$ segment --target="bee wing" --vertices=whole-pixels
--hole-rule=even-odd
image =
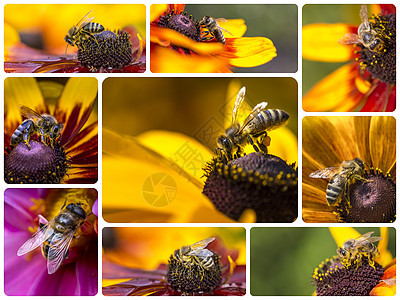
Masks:
[[[192,249],[197,250],[197,248],[203,249],[210,243],[216,239],[214,238],[209,238],[202,240],[190,246]]]
[[[60,240],[53,244],[49,247],[47,263],[48,274],[52,274],[56,272],[60,266],[62,262],[66,256],[68,252],[69,247],[73,239],[76,230],[71,230],[71,231],[64,235]],[[50,258],[54,258],[55,259],[50,259]]]
[[[309,176],[309,177],[316,178],[321,178],[328,179],[332,177],[338,172],[339,168],[340,167],[337,166],[333,167],[329,167],[312,172]]]
[[[247,117],[243,123],[243,124],[239,132],[240,132],[256,117],[261,111],[265,110],[265,109],[268,104],[267,102],[262,102],[258,104],[257,104],[250,113]]]
[[[233,35],[231,32],[222,27],[218,25],[217,26],[218,28],[230,34],[231,35]]]
[[[214,253],[211,251],[207,249],[197,249],[192,251],[187,254],[189,256],[208,257],[213,255]]]
[[[355,246],[358,246],[367,243],[371,243],[376,242],[382,239],[382,237],[377,236],[371,237],[371,235],[375,232],[370,232],[366,233],[356,239]]]
[[[215,20],[215,21],[220,22],[226,22],[228,21],[224,18],[218,18],[216,19]]]
[[[239,110],[241,109],[244,102],[245,95],[246,89],[245,87],[242,87],[238,93],[237,96],[233,110],[232,115],[232,124],[236,122]]]
[[[51,221],[37,230],[18,250],[17,253],[18,256],[21,256],[37,248],[38,247],[52,235],[54,231],[52,228],[52,226],[54,222],[52,219]]]
[[[341,38],[340,38],[338,42],[341,44],[355,44],[362,43],[362,42],[358,35],[353,33],[347,33]]]
[[[77,24],[76,27],[81,28],[92,21],[95,18],[93,17],[88,18],[88,16],[92,11],[92,10],[90,11],[83,17],[82,18]]]
[[[44,119],[40,114],[36,112],[32,109],[26,106],[20,106],[20,109],[21,115],[27,118],[33,118],[40,119],[44,120]]]
[[[361,7],[360,11],[360,15],[359,13],[362,22],[365,26],[368,31],[370,30],[370,26],[368,14],[367,6],[363,4]]]

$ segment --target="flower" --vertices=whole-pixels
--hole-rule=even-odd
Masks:
[[[395,183],[392,177],[395,173],[396,163],[396,138],[395,121],[394,117],[378,116],[374,117],[361,116],[357,117],[307,117],[303,119],[303,221],[308,222],[393,222],[395,218],[395,209],[396,198]],[[365,164],[364,172],[360,175],[367,180],[346,178],[349,182],[348,188],[343,192],[336,205],[329,205],[326,198],[328,181],[310,177],[310,173],[327,168],[338,166],[344,161],[348,161],[357,158],[361,159]]]
[[[54,5],[50,4],[44,5],[24,5],[8,4],[5,8],[5,72],[29,72],[40,73],[49,72],[54,73],[99,72],[144,72],[146,68],[144,51],[145,41],[141,38],[145,30],[145,5]],[[89,40],[82,40],[78,47],[67,47],[68,44],[64,38],[75,25],[78,27],[86,21],[90,21],[95,15],[94,26],[103,26],[103,32],[93,34]],[[70,38],[69,43],[75,44],[74,38]],[[31,18],[32,15],[41,16],[37,18]],[[78,49],[78,55],[72,53]],[[95,45],[89,44],[96,41]]]
[[[388,233],[388,228],[381,228],[381,239],[376,249],[374,242],[378,239],[372,235],[375,232],[369,232],[362,235],[352,228],[340,227],[330,228],[331,233],[339,247],[337,251],[339,255],[324,261],[314,270],[313,279],[316,286],[316,295],[321,296],[362,296],[375,295],[379,296],[395,294],[395,284],[393,284],[396,276],[391,255],[387,248],[389,234]],[[351,265],[345,267],[343,258],[339,254],[343,252],[345,253],[349,252],[356,256],[353,258],[360,258],[360,262],[356,264],[350,259]],[[387,280],[389,278],[394,280]]]
[[[229,20],[219,25],[232,34],[225,33],[225,43],[216,41],[216,39],[206,33],[207,30],[201,22],[188,13],[183,10],[185,5],[179,4],[170,4],[168,5],[151,5],[151,12],[150,36],[151,40],[151,65],[150,67],[152,72],[191,72],[230,72],[230,66],[245,67],[255,67],[266,63],[272,60],[276,55],[276,49],[271,40],[264,37],[243,37],[247,28],[242,19]]]
[[[245,295],[245,249],[244,230],[240,228],[141,228],[140,230],[132,228],[106,228],[103,233],[103,294],[107,296],[118,295],[181,295],[185,294],[206,295]],[[202,248],[212,252],[211,257],[215,262],[203,270],[202,278],[197,277],[197,263],[191,264],[191,268],[187,268],[185,264],[181,265],[182,272],[190,272],[187,276],[191,278],[191,282],[185,282],[185,278],[180,277],[181,272],[170,272],[180,261],[172,254],[183,246],[197,244]],[[208,292],[204,290],[211,281],[210,272],[214,272],[217,268],[222,274],[222,280]],[[204,289],[193,293],[187,290],[197,278],[199,286]],[[224,246],[224,242],[228,242],[236,250],[228,249]],[[223,240],[215,235],[220,233]],[[180,288],[173,287],[178,284]]]
[[[4,291],[9,296],[44,295],[61,296],[84,295],[88,296],[97,294],[97,235],[92,228],[97,216],[93,214],[88,215],[85,223],[78,230],[69,248],[68,257],[54,274],[49,274],[45,262],[39,247],[23,256],[17,256],[17,251],[30,237],[38,228],[39,221],[44,218],[51,220],[57,215],[64,204],[80,201],[88,211],[95,210],[97,192],[93,189],[6,189],[5,194],[4,253],[5,258],[4,273]]]
[[[182,124],[184,118],[199,118],[206,108],[201,100],[199,108],[193,112],[185,111],[185,107],[180,104],[174,107],[179,110],[179,117],[165,118],[166,113],[158,114],[147,104],[138,110],[138,114],[133,118],[125,101],[121,100],[121,104],[114,103],[115,109],[122,108],[132,121],[121,123],[110,116],[105,118],[103,124],[112,125],[113,129],[103,128],[103,215],[107,222],[226,222],[239,221],[255,222],[255,214],[253,209],[244,210],[238,218],[223,214],[202,192],[204,185],[203,168],[215,155],[210,149],[215,147],[216,136],[212,135],[208,141],[203,135],[208,129],[218,134],[224,130],[226,123],[231,122],[233,105],[241,85],[237,81],[228,86],[227,100],[217,112],[205,113],[207,122],[201,129],[197,128],[193,138],[178,132],[163,130],[153,130],[134,136],[120,132],[129,132],[128,128],[134,124],[145,127],[146,118],[168,128],[173,128],[174,122]],[[297,139],[290,129],[283,127],[270,133],[271,142],[268,152],[290,162],[297,161]],[[167,93],[163,92],[162,100],[168,101],[168,95],[175,97],[176,93],[187,96],[183,88],[190,80],[179,80],[179,89],[170,89]],[[213,101],[213,94],[218,91],[210,87],[195,96],[206,101]],[[145,89],[145,94],[150,103],[156,103],[161,98]],[[122,87],[126,94],[128,86],[137,81],[126,80]],[[167,81],[167,86],[178,86],[178,80]],[[287,126],[297,124],[295,113]],[[112,88],[116,82],[108,81],[108,90]],[[201,86],[208,81],[198,80],[195,84]],[[141,96],[143,92],[139,87],[135,92]],[[254,152],[253,147],[246,149],[246,153]],[[118,202],[114,201],[115,197],[120,198]],[[141,113],[146,110],[149,114]],[[141,82],[145,86],[149,83]],[[288,104],[288,109],[293,108]],[[252,91],[248,95],[254,95]],[[115,97],[115,93],[109,95]],[[221,118],[216,114],[221,114]],[[130,188],[126,189],[127,184]]]
[[[395,5],[380,5],[380,11],[377,5],[372,7],[377,13],[369,17],[369,23],[374,30],[378,32],[379,39],[383,41],[384,47],[382,51],[372,51],[360,43],[352,45],[345,41],[352,34],[356,35],[361,21],[357,26],[340,23],[334,24],[316,23],[303,26],[303,58],[308,60],[326,62],[351,62],[342,66],[319,82],[306,93],[303,98],[303,110],[309,111],[394,111],[396,94],[396,30]],[[312,73],[306,63],[303,69],[305,74],[304,79],[311,78],[309,74]],[[305,13],[314,6],[309,5],[304,8]]]
[[[93,78],[71,78],[67,81],[60,79],[61,84],[54,81],[43,80],[31,78],[6,78],[5,83],[5,118],[4,122],[5,160],[4,178],[7,183],[96,183],[98,175],[98,145],[97,118],[92,111],[97,95],[97,80]],[[19,127],[23,122],[22,110],[28,108],[34,111],[25,116],[35,124],[39,122],[41,117],[35,114],[44,114],[52,116],[58,123],[51,128],[49,134],[38,132],[28,134],[29,143],[25,143],[21,140],[16,143],[11,141],[13,134],[26,128],[29,123],[24,123],[23,128]],[[51,136],[56,125],[61,131],[59,136]],[[30,125],[30,129],[36,125]]]

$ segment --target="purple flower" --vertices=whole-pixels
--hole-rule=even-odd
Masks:
[[[92,209],[96,209],[94,204],[97,198],[97,190],[91,189],[13,189],[5,190],[4,225],[4,263],[5,271],[4,275],[5,293],[10,296],[41,295],[65,296],[70,295],[95,295],[97,291],[98,274],[97,265],[97,234],[93,225],[98,221],[94,214],[89,215],[86,222],[76,233],[77,238],[73,240],[69,248],[69,253],[68,257],[54,274],[49,275],[47,270],[46,259],[41,255],[41,246],[23,256],[17,256],[18,249],[37,229],[39,222],[39,214],[49,220],[53,219],[59,212],[61,207],[73,199],[83,203]]]

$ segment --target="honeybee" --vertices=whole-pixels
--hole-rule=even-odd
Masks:
[[[53,116],[46,114],[41,115],[28,107],[22,105],[20,108],[21,115],[29,119],[23,121],[18,127],[13,134],[10,140],[10,145],[14,146],[20,144],[18,143],[24,142],[30,149],[29,141],[31,136],[35,134],[41,135],[42,140],[45,144],[45,139],[48,138],[52,147],[53,147],[54,143],[61,134],[64,127],[62,123],[57,121]],[[37,122],[35,123],[34,119],[37,119]]]
[[[229,31],[219,26],[218,22],[226,22],[226,19],[221,18],[217,19],[215,19],[209,16],[204,16],[202,20],[200,20],[199,25],[208,30],[204,31],[204,35],[201,40],[210,40],[215,37],[216,40],[221,43],[225,45],[225,37],[222,31],[222,30],[232,35]],[[207,35],[212,35],[208,38]]]
[[[381,52],[383,49],[383,41],[379,38],[377,33],[371,26],[370,22],[369,22],[367,6],[362,4],[360,12],[360,17],[362,22],[358,28],[358,34],[348,33],[343,36],[339,41],[339,43],[346,44],[361,44],[368,49],[373,52]]]
[[[258,153],[261,150],[267,154],[267,148],[263,143],[266,138],[270,139],[267,135],[267,131],[274,130],[286,124],[289,117],[288,113],[279,109],[265,109],[268,103],[266,102],[262,102],[256,105],[241,125],[237,121],[237,117],[244,101],[245,93],[245,87],[242,87],[237,96],[234,107],[232,117],[232,123],[229,128],[226,129],[225,133],[219,136],[217,140],[217,147],[215,150],[218,155],[225,157],[228,161],[241,156],[244,145],[251,144]],[[256,142],[252,141],[256,138]]]
[[[65,40],[67,44],[65,52],[65,56],[66,56],[68,45],[74,46],[75,45],[79,46],[82,42],[89,38],[93,38],[92,35],[104,31],[104,26],[98,23],[91,22],[95,17],[87,17],[91,12],[90,10],[76,25],[70,28],[66,36],[65,35]]]
[[[364,170],[364,162],[360,158],[356,158],[352,160],[344,161],[338,166],[330,167],[315,171],[308,176],[314,178],[319,178],[330,179],[326,191],[326,196],[328,204],[331,206],[337,203],[338,199],[342,196],[345,190],[347,190],[349,182],[353,179],[368,181],[368,180],[362,177]]]
[[[205,270],[211,269],[214,265],[214,261],[212,257],[214,253],[206,248],[208,244],[215,240],[215,238],[208,238],[203,240],[202,240],[189,246],[184,246],[179,249],[175,250],[174,255],[174,259],[178,260],[184,264],[190,264],[194,262],[201,266]]]
[[[81,203],[70,203],[65,208],[65,204],[61,209],[60,213],[46,224],[38,224],[40,225],[36,233],[33,234],[18,250],[17,255],[21,256],[33,250],[42,245],[42,253],[47,261],[48,274],[52,274],[57,271],[64,259],[68,257],[69,247],[73,239],[75,234],[82,224],[85,222],[87,215],[85,211],[82,207]]]
[[[355,239],[350,239],[344,242],[343,246],[337,249],[337,253],[343,265],[348,268],[355,262],[357,269],[361,264],[362,260],[364,257],[368,259],[369,264],[374,268],[374,263],[375,259],[379,257],[380,254],[377,248],[373,243],[378,241],[382,239],[381,237],[374,237],[370,236],[375,232],[369,232],[360,236]]]

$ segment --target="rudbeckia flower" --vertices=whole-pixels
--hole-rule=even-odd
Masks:
[[[145,32],[145,5],[50,5],[21,5],[7,4],[5,8],[5,72],[64,73],[89,72],[144,72],[146,68],[144,49],[145,42],[140,32]],[[80,29],[92,20],[93,32],[91,38],[85,39],[86,34],[81,34]],[[37,18],[30,18],[33,14]]]
[[[142,228],[138,229],[128,228],[105,228],[103,232],[103,294],[107,296],[126,295],[134,296],[149,295],[244,295],[246,291],[245,276],[245,242],[242,228]],[[186,245],[195,251],[201,250],[208,253],[207,266],[199,265],[196,260],[190,260],[190,256],[185,257],[187,262],[183,263],[178,257],[183,257],[187,251]],[[227,249],[219,235],[220,233],[224,241],[232,245],[232,249]]]
[[[395,175],[396,161],[396,129],[394,117],[379,116],[375,117],[360,116],[358,117],[307,117],[303,119],[303,221],[308,222],[391,222],[395,221],[396,203]],[[341,190],[334,182],[339,179],[332,174],[324,179],[309,177],[316,171],[339,166],[343,163],[357,158],[361,161],[361,178],[345,171],[339,177],[344,177],[346,183]],[[328,204],[327,194],[336,196],[338,201]],[[335,174],[341,173],[334,169]],[[332,182],[331,178],[336,178]]]
[[[394,5],[376,5],[371,8],[376,13],[366,16],[360,11],[361,18],[356,25],[340,23],[335,24],[317,23],[303,26],[303,58],[308,60],[324,62],[350,62],[342,66],[319,82],[306,93],[303,98],[303,110],[308,111],[394,111],[396,105],[395,101],[396,97],[396,17]],[[371,50],[368,44],[359,40],[360,34],[359,29],[360,24],[365,28],[369,27],[375,32],[371,35],[382,42],[382,47]],[[310,72],[304,67],[304,77],[306,78]],[[353,37],[353,46],[349,41],[349,37]],[[358,41],[354,40],[358,34]]]
[[[264,37],[243,37],[247,28],[242,19],[215,21],[223,28],[224,40],[218,39],[219,34],[214,34],[203,24],[209,24],[197,19],[184,10],[185,5],[181,4],[158,5],[154,4],[151,8],[150,16],[151,20],[150,28],[151,48],[151,72],[191,72],[231,72],[229,67],[255,67],[271,61],[276,55],[276,49],[272,41]]]
[[[97,96],[97,80],[93,78],[71,78],[66,82],[61,78],[62,84],[56,82],[31,78],[6,78],[5,83],[5,104],[4,137],[5,144],[4,153],[4,178],[7,183],[96,183],[98,175],[98,145],[97,116],[92,112]]]
[[[387,250],[388,238],[388,228],[381,228],[381,238],[374,236],[374,232],[369,232],[362,235],[352,228],[339,227],[329,229],[339,248],[337,251],[338,255],[327,259],[323,262],[314,270],[313,279],[316,289],[316,295],[321,296],[366,296],[371,295],[382,296],[395,295],[395,280],[396,278],[395,263],[392,259],[391,253]],[[349,252],[354,256],[350,256],[351,265],[346,267],[343,259]],[[353,258],[361,258],[358,263],[353,262]],[[373,243],[380,239],[378,246]],[[360,248],[364,251],[361,255]]]
[[[241,171],[245,176],[236,174],[239,170],[238,166],[232,166],[232,170],[225,172],[224,168],[229,168],[228,164],[222,165],[214,159],[216,155],[206,146],[195,139],[180,133],[162,130],[147,131],[135,137],[123,134],[103,127],[103,215],[107,222],[231,222],[235,221],[250,222],[269,222],[270,218],[264,218],[263,214],[266,210],[275,212],[281,222],[292,222],[297,216],[297,171],[293,163],[297,161],[297,138],[286,126],[268,133],[271,140],[268,150],[269,154],[251,153],[256,151],[250,146],[245,152],[251,154],[241,158],[244,165]],[[228,89],[226,102],[223,108],[225,125],[229,126],[236,96],[241,86],[235,81]],[[231,193],[227,199],[223,197],[232,184],[240,191],[236,194]],[[212,131],[216,131],[217,127],[204,126]],[[209,177],[206,189],[204,174]],[[226,184],[220,184],[214,179],[223,180]],[[297,123],[295,114],[290,122]],[[215,147],[216,136],[210,143]],[[280,202],[274,201],[278,197],[282,197]],[[231,205],[227,204],[225,200],[231,200]],[[120,201],[114,201],[117,194]],[[131,188],[125,189],[128,184]],[[223,176],[218,175],[219,170]],[[268,200],[263,201],[267,196]]]
[[[6,189],[4,197],[5,202],[4,209],[5,213],[4,230],[4,291],[9,296],[26,296],[30,295],[41,296],[89,296],[97,294],[98,279],[97,270],[98,266],[97,257],[97,235],[95,226],[97,222],[97,215],[90,213],[97,210],[97,192],[93,189]],[[43,220],[49,221],[59,214],[63,204],[78,203],[79,201],[88,215],[85,223],[81,225],[69,247],[68,257],[64,259],[62,264],[55,273],[49,275],[46,260],[42,255],[41,246],[22,256],[17,255],[18,250],[38,229],[39,223],[43,224]]]

